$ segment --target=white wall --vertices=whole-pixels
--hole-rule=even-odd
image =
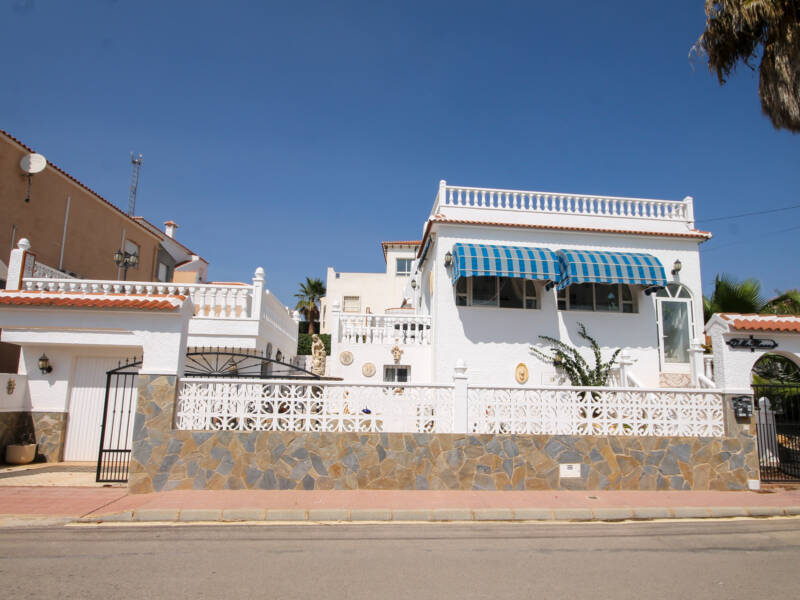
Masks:
[[[403,299],[403,292],[409,280],[409,276],[397,276],[396,271],[396,258],[414,258],[416,254],[415,250],[389,248],[386,253],[387,269],[385,273],[337,273],[332,267],[328,267],[326,275],[326,286],[327,294],[322,300],[320,309],[321,313],[321,324],[320,328],[322,333],[330,333],[331,307],[337,301],[343,308],[343,296],[358,296],[361,300],[361,313],[365,313],[368,307],[372,314],[384,314],[387,309],[400,307]]]
[[[615,348],[624,347],[637,362],[629,369],[644,386],[658,386],[660,366],[655,296],[645,296],[640,290],[636,295],[638,312],[633,314],[557,310],[555,288],[545,293],[543,282],[536,285],[541,308],[532,310],[485,307],[457,307],[449,272],[444,266],[444,256],[456,242],[521,245],[547,248],[554,250],[571,248],[651,253],[662,262],[668,275],[675,260],[680,259],[683,265],[679,281],[693,293],[694,336],[702,335],[702,303],[698,240],[609,234],[597,234],[438,224],[435,245],[429,252],[429,260],[434,260],[434,288],[432,306],[434,346],[432,370],[435,382],[446,382],[451,379],[456,359],[464,359],[469,369],[470,382],[497,385],[517,385],[513,371],[520,361],[529,367],[529,384],[553,383],[554,369],[531,354],[528,344],[540,342],[538,335],[549,335],[578,347],[587,347],[577,335],[577,323],[582,321],[604,349],[604,357],[608,357]]]
[[[717,387],[730,390],[736,390],[747,394],[751,388],[752,376],[752,368],[759,359],[766,354],[777,354],[789,358],[800,366],[800,334],[794,333],[730,331],[728,326],[719,316],[715,315],[709,320],[707,331],[711,338],[713,351],[714,379]],[[732,338],[746,338],[752,335],[757,338],[775,340],[778,344],[777,348],[770,350],[756,350],[752,352],[748,349],[742,348],[732,348],[725,343]]]
[[[395,363],[391,351],[395,344],[357,344],[337,343],[332,350],[333,354],[327,358],[328,375],[335,377],[340,377],[347,381],[362,383],[383,383],[383,366],[388,365],[405,365],[411,367],[409,382],[414,383],[429,383],[432,379],[432,351],[430,345],[398,345],[404,351],[399,361]],[[374,363],[377,372],[371,377],[365,377],[362,372],[362,366],[368,362]],[[354,359],[351,365],[346,366],[341,363],[340,356],[343,351],[351,351]],[[452,374],[448,382],[452,383]]]
[[[26,411],[30,410],[30,401],[28,393],[27,376],[20,374],[16,374],[0,373],[0,412],[9,412]],[[14,383],[14,390],[10,395],[8,392],[8,384],[11,379]]]

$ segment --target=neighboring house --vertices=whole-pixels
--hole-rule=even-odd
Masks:
[[[176,239],[175,233],[179,225],[173,221],[164,222],[165,230],[162,231],[143,217],[133,217],[136,221],[158,236],[160,240],[160,246],[157,259],[154,281],[189,283],[199,283],[207,281],[208,262],[188,248]]]
[[[330,312],[333,304],[338,303],[344,313],[381,315],[388,313],[399,313],[413,311],[413,307],[404,302],[403,292],[407,288],[420,241],[383,241],[381,245],[386,266],[385,273],[354,273],[338,272],[332,267],[327,268],[326,295],[321,301],[320,316],[320,333],[330,333]]]
[[[343,291],[328,295],[338,301],[326,325],[332,334],[331,375],[365,381],[450,382],[457,360],[465,360],[473,380],[488,385],[514,385],[520,364],[534,385],[562,383],[562,375],[530,353],[530,344],[543,348],[539,335],[547,335],[579,347],[587,347],[576,333],[581,322],[609,355],[615,348],[623,348],[623,385],[683,387],[695,382],[703,361],[696,352],[703,329],[699,244],[711,237],[709,233],[695,229],[692,199],[674,201],[460,187],[441,184],[410,274],[412,284],[399,294],[385,286],[384,294],[396,293],[394,305],[408,299],[414,315],[369,316],[363,304],[357,313],[349,315]],[[348,353],[344,365],[339,355]]]
[[[113,260],[114,251],[120,250],[138,256],[138,263],[124,273],[126,279],[133,281],[170,281],[158,277],[175,268],[173,244],[162,231],[140,218],[132,218],[87,186],[54,164],[49,155],[46,169],[30,177],[30,201],[25,202],[28,192],[28,178],[20,168],[20,160],[34,150],[5,131],[0,130],[0,231],[0,288],[4,287],[7,276],[6,256],[22,238],[29,239],[36,253],[37,275],[56,277],[76,277],[99,280],[123,279],[123,271]],[[15,372],[19,355],[18,348],[0,343],[0,372]],[[185,261],[191,261],[193,253],[181,246],[184,251],[177,253]]]

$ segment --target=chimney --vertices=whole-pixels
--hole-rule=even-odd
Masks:
[[[165,230],[166,235],[170,238],[174,239],[175,235],[175,231],[178,227],[178,224],[171,220],[164,222]]]

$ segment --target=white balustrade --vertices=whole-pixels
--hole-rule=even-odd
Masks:
[[[175,425],[180,430],[290,431],[321,432],[403,432],[418,433],[433,432],[452,433],[454,397],[452,385],[362,385],[328,381],[264,380],[186,378],[181,380],[178,396]]]
[[[496,209],[544,213],[554,213],[578,215],[600,216],[694,222],[692,198],[681,201],[620,197],[552,193],[537,191],[528,191],[454,186],[443,184],[440,188],[432,213],[437,214],[441,208],[449,206],[463,208]]]
[[[56,279],[73,279],[75,278],[61,271],[39,262],[35,262],[33,272],[33,276],[37,278]]]
[[[548,388],[516,388],[470,387],[468,394],[469,433],[506,434],[651,436],[720,437],[724,435],[723,410],[723,396],[719,391],[676,389],[606,388],[556,387]]]
[[[392,344],[429,345],[431,341],[431,317],[424,315],[384,315],[339,313],[339,332],[338,341],[343,343],[360,344]]]
[[[24,278],[23,283],[23,290],[31,291],[85,293],[156,296],[161,295],[177,295],[190,296],[194,305],[196,317],[224,319],[247,319],[252,318],[250,309],[252,301],[253,287],[244,285],[204,284],[188,284],[169,282],[151,282],[100,280],[40,278]]]

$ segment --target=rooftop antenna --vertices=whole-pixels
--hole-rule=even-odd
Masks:
[[[140,152],[137,156],[131,151],[131,178],[128,202],[128,215],[131,216],[135,215],[136,198],[140,171],[143,161],[143,156]]]

